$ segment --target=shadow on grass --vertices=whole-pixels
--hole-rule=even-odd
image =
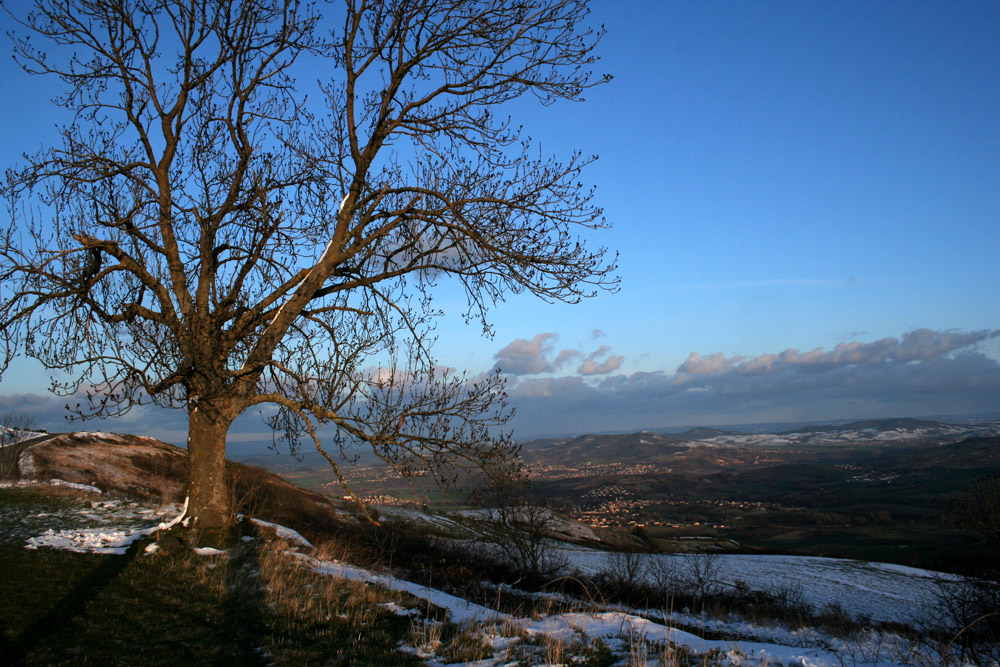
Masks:
[[[117,579],[134,560],[142,548],[137,541],[131,545],[124,555],[106,557],[89,573],[77,583],[43,615],[20,633],[16,640],[10,641],[0,634],[0,662],[6,665],[15,665],[22,664],[32,649],[43,644],[53,637],[66,630],[73,620],[84,612],[88,604]]]
[[[226,559],[225,587],[222,605],[225,616],[225,624],[233,633],[233,642],[226,657],[227,664],[253,665],[266,665],[271,663],[261,635],[267,631],[263,610],[265,605],[264,593],[260,584],[259,574],[262,568],[261,557],[262,542],[251,524],[247,521],[243,528],[250,528],[248,537],[254,538],[243,543],[240,547],[241,556],[239,561]]]
[[[85,554],[49,549],[25,550],[23,519],[57,511],[59,500],[20,489],[0,496],[0,665],[100,664],[203,665],[319,664],[368,666],[420,664],[420,659],[396,651],[410,621],[383,609],[383,593],[308,571],[286,554],[288,547],[254,524],[242,523],[223,554],[199,555],[186,546],[196,541],[190,535],[160,535],[160,552],[146,556],[142,539],[122,555]],[[27,532],[42,530],[33,524]]]

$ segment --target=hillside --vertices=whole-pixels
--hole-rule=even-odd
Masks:
[[[560,460],[587,461],[596,464],[607,463],[658,462],[678,452],[686,450],[691,444],[685,439],[675,436],[644,431],[636,433],[619,435],[584,435],[566,439],[547,439],[523,443],[522,453],[528,461],[548,462],[555,456]]]
[[[232,465],[233,480],[254,491],[254,515],[271,517],[282,511],[289,525],[301,526],[310,536],[261,520],[241,522],[241,534],[227,550],[179,551],[161,522],[179,513],[176,492],[182,482],[183,451],[143,437],[78,433],[45,438],[22,453],[25,477],[61,477],[59,483],[21,482],[0,484],[0,564],[5,572],[0,592],[8,603],[2,607],[4,664],[49,664],[81,659],[104,664],[133,662],[139,645],[143,664],[205,663],[276,664],[407,664],[548,665],[557,662],[608,665],[660,660],[672,664],[745,664],[746,659],[774,664],[903,664],[903,659],[940,660],[932,644],[898,632],[899,627],[924,621],[919,611],[936,597],[935,573],[850,561],[738,555],[714,556],[611,552],[554,542],[548,552],[556,568],[541,587],[529,587],[484,545],[474,513],[443,514],[386,508],[381,528],[360,523],[343,505],[299,489],[263,471]]]
[[[104,493],[157,504],[181,504],[184,500],[187,472],[187,450],[151,438],[131,435],[94,432],[78,432],[43,436],[29,441],[17,458],[21,478],[48,480],[54,479],[99,489]],[[262,469],[227,460],[227,479],[240,510],[267,520],[290,526],[303,533],[311,534],[328,530],[342,523],[345,510],[326,497],[295,485]]]

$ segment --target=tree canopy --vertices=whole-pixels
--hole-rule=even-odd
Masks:
[[[601,32],[586,28],[586,0],[349,0],[317,6],[292,0],[36,0],[14,38],[15,57],[28,73],[58,77],[64,93],[54,101],[75,113],[50,146],[7,172],[1,189],[11,204],[12,223],[0,241],[0,331],[3,363],[22,353],[75,378],[54,388],[60,394],[89,396],[73,409],[80,417],[117,415],[146,402],[189,410],[190,514],[203,526],[225,526],[232,515],[222,476],[226,433],[234,418],[254,405],[274,405],[270,425],[293,444],[306,434],[327,457],[343,483],[341,452],[362,444],[404,475],[428,469],[445,481],[456,468],[510,461],[515,449],[502,427],[509,415],[499,374],[471,380],[437,365],[431,351],[435,286],[457,280],[467,296],[466,317],[489,333],[488,310],[509,293],[529,292],[547,300],[571,302],[616,285],[614,262],[603,248],[589,249],[580,233],[607,225],[579,176],[592,158],[576,152],[561,159],[546,155],[504,112],[505,103],[530,95],[542,104],[579,99],[588,88],[607,79],[589,73]]]

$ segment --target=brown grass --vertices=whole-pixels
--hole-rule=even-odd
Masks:
[[[32,458],[36,472],[35,476],[40,479],[58,478],[71,482],[92,485],[107,493],[148,501],[167,503],[183,502],[187,472],[187,455],[185,450],[151,438],[128,435],[117,435],[112,439],[100,434],[77,432],[54,437],[30,448],[28,453]]]
[[[148,437],[120,434],[78,432],[57,436],[29,447],[37,479],[58,479],[97,487],[107,494],[160,503],[182,503],[186,493],[188,470],[187,450]],[[305,490],[261,468],[227,461],[227,479],[237,512],[282,524],[298,531],[310,539],[335,529],[348,519],[325,496]]]

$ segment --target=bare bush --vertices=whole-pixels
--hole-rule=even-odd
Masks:
[[[608,578],[625,586],[633,586],[639,583],[645,570],[642,553],[634,550],[623,550],[619,551],[607,552],[604,558],[604,571]]]
[[[473,502],[481,511],[479,524],[485,541],[505,557],[531,586],[536,586],[553,577],[567,566],[567,559],[553,551],[551,535],[558,523],[558,518],[546,502],[533,492],[525,477],[501,473],[489,476],[488,483],[475,491],[472,496]]]
[[[721,565],[719,554],[712,552],[683,554],[682,558],[685,584],[688,593],[703,603],[708,598],[717,593],[721,587],[720,575]]]
[[[607,593],[619,599],[638,604],[640,600],[648,596],[649,588],[645,581],[646,568],[644,555],[635,549],[634,545],[619,543],[616,550],[605,553],[602,570],[598,574],[596,578]]]
[[[960,662],[978,665],[996,665],[1000,660],[1000,582],[985,578],[965,577],[959,580],[944,580],[939,582],[937,605],[933,611],[936,625],[949,637],[949,648],[957,653]]]
[[[685,587],[683,574],[681,570],[681,562],[679,557],[668,557],[660,556],[650,560],[648,564],[648,575],[657,594],[664,599],[669,599],[682,592]]]
[[[36,422],[34,418],[26,414],[10,411],[0,416],[0,446],[5,446],[16,443],[35,431],[36,427]]]

